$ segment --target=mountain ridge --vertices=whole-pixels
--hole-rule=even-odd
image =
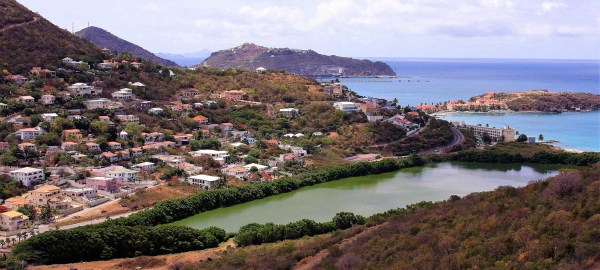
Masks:
[[[233,48],[213,52],[201,65],[225,69],[230,68],[255,69],[259,67],[263,67],[269,69],[274,69],[283,70],[305,76],[315,77],[316,76],[354,76],[363,77],[386,76],[395,76],[396,74],[388,65],[380,61],[360,60],[351,58],[332,55],[328,56],[320,54],[313,50],[306,50],[286,48],[270,48],[250,43],[245,43],[241,45]]]
[[[178,66],[175,62],[159,57],[140,46],[123,39],[99,27],[91,26],[75,32],[75,35],[92,43],[101,48],[107,48],[112,51],[116,51],[119,53],[128,52],[135,56],[166,66]]]

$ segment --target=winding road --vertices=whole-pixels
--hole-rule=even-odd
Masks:
[[[464,135],[457,129],[453,127],[451,129],[453,135],[453,139],[449,144],[442,146],[426,150],[419,152],[419,154],[429,154],[439,152],[448,152],[455,146],[462,144],[465,140]]]

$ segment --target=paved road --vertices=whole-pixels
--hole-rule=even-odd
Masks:
[[[451,129],[453,136],[453,141],[448,144],[447,145],[434,148],[419,152],[419,154],[428,154],[440,152],[448,152],[455,146],[462,144],[465,140],[463,134],[457,129],[453,127]]]

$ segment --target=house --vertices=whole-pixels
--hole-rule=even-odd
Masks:
[[[111,163],[115,163],[119,161],[119,156],[120,155],[109,152],[105,152],[100,155],[100,156],[105,159],[109,162]]]
[[[54,208],[65,209],[69,207],[63,202],[59,198],[61,194],[61,190],[57,186],[51,185],[44,185],[27,193],[22,196],[28,201],[30,205],[32,205],[40,207],[48,205],[57,206]],[[55,198],[60,200],[51,200]]]
[[[164,111],[164,109],[156,107],[154,108],[152,108],[148,110],[148,114],[155,115],[159,115],[163,113]]]
[[[31,74],[39,78],[50,77],[56,77],[56,71],[52,71],[48,69],[43,69],[40,67],[33,67],[30,71]]]
[[[101,149],[100,150],[100,145],[96,143],[92,142],[89,142],[84,145],[86,145],[88,150],[93,152],[96,151],[100,151]]]
[[[142,155],[143,153],[143,149],[141,148],[131,148],[130,150],[132,158],[133,157],[138,157]]]
[[[83,138],[83,136],[80,130],[78,129],[69,129],[67,130],[63,130],[62,135],[62,136],[65,142],[66,141],[77,142]]]
[[[279,110],[280,114],[281,114],[285,117],[289,118],[293,118],[297,116],[299,114],[299,110],[294,108],[283,108]]]
[[[0,227],[7,231],[12,232],[21,230],[27,228],[31,225],[31,222],[27,216],[23,214],[13,210],[14,211],[8,211],[0,214]]]
[[[226,174],[238,178],[242,178],[246,176],[249,170],[243,167],[229,167],[231,168],[226,168],[222,171]]]
[[[231,123],[222,123],[221,126],[222,130],[226,132],[228,131],[232,131],[233,129],[233,124]]]
[[[139,179],[139,171],[131,170],[121,166],[110,166],[100,169],[92,170],[92,175],[113,178],[123,181],[135,181]]]
[[[194,139],[194,138],[193,134],[175,134],[177,135],[173,135],[173,137],[179,146],[180,145],[187,145],[190,143],[188,142]]]
[[[126,125],[130,123],[134,123],[139,124],[139,117],[136,115],[116,115],[115,118],[120,121],[120,122],[122,125]]]
[[[323,88],[323,92],[328,96],[339,97],[343,96],[343,90],[341,85],[337,84],[336,85],[332,85],[324,86]]]
[[[135,61],[130,64],[135,68],[140,68],[142,64],[143,63],[135,62]]]
[[[132,157],[131,156],[129,149],[124,149],[126,150],[122,150],[115,153],[118,154],[120,160],[128,160]]]
[[[111,103],[109,99],[104,98],[101,98],[97,99],[87,100],[83,102],[87,109],[91,110],[96,109],[105,109],[109,108]]]
[[[71,142],[63,142],[61,146],[61,149],[65,151],[74,150],[75,150],[78,144],[79,143]]]
[[[27,128],[19,129],[16,133],[17,136],[19,136],[21,140],[26,141],[34,141],[38,134],[45,133],[42,128],[38,127],[34,127],[36,128]]]
[[[267,69],[263,67],[259,67],[255,69],[255,72],[258,73],[264,73],[268,70]]]
[[[122,147],[121,143],[112,141],[107,143],[109,148],[109,149],[114,150],[118,150],[122,149]]]
[[[131,86],[138,88],[145,88],[145,85],[143,83],[139,82],[134,82],[136,83],[130,83]]]
[[[19,143],[18,146],[19,149],[24,152],[37,152],[37,149],[35,144],[27,142],[23,142],[25,143]]]
[[[366,102],[368,103],[362,103],[359,105],[360,109],[364,114],[369,115],[377,115],[380,113],[380,109],[378,105],[376,103],[370,102]]]
[[[164,139],[164,134],[159,132],[152,132],[150,133],[141,133],[141,135],[144,139],[145,144],[151,144],[157,142],[163,141]]]
[[[24,168],[22,168],[14,170],[9,172],[9,176],[16,180],[21,182],[24,186],[31,186],[32,182],[36,182],[45,180],[45,175],[43,170],[35,168],[27,167]]]
[[[57,98],[53,95],[49,95],[45,94],[47,95],[42,95],[40,99],[41,104],[46,105],[51,105],[55,103],[56,99]]]
[[[186,179],[190,184],[194,185],[199,186],[205,189],[210,189],[214,188],[218,185],[219,181],[222,178],[215,176],[213,176],[202,174],[198,175],[191,176]]]
[[[357,105],[356,103],[352,102],[335,102],[333,105],[335,108],[346,113],[351,112],[360,112],[361,110]]]
[[[18,101],[24,104],[29,105],[33,104],[35,103],[35,99],[31,96],[20,96],[18,99]]]
[[[0,151],[5,151],[9,149],[10,148],[10,144],[7,142],[0,142]]]
[[[130,167],[133,169],[136,169],[140,171],[149,172],[153,172],[156,168],[156,167],[155,163],[149,162],[144,162],[136,164]]]
[[[367,118],[368,122],[375,122],[382,121],[384,117],[381,115],[367,115]]]
[[[269,146],[279,146],[282,144],[277,140],[271,139],[269,140],[265,140],[265,143]]]
[[[118,188],[116,179],[109,177],[91,177],[85,179],[85,185],[92,188],[112,193],[117,192]]]
[[[104,70],[111,69],[118,64],[114,62],[110,62],[110,60],[104,60],[104,62],[102,63],[97,64],[97,68],[100,69]]]
[[[132,99],[133,96],[132,89],[128,88],[123,88],[119,90],[112,93],[111,95],[113,99],[122,100],[127,100]]]
[[[128,138],[128,133],[124,130],[119,133],[119,138],[123,140],[127,140]]]
[[[68,87],[68,90],[71,95],[78,96],[96,96],[102,93],[102,88],[99,88],[94,86],[90,86],[85,83],[76,83]]]
[[[22,206],[29,204],[29,202],[21,196],[15,196],[17,197],[12,197],[5,200],[3,206],[4,206],[9,209],[14,210],[15,210]]]
[[[207,124],[208,124],[208,118],[204,116],[200,115],[197,116],[191,119],[198,123],[199,127],[200,126]]]
[[[28,78],[21,75],[7,75],[9,76],[5,76],[6,81],[7,80],[12,81],[17,84],[22,84],[28,81]]]
[[[250,171],[252,167],[254,167],[258,169],[258,172],[265,172],[268,168],[269,167],[264,165],[253,163],[242,166],[247,170]]]
[[[99,121],[104,122],[112,126],[113,125],[115,124],[110,120],[110,117],[106,116],[99,116],[98,119]]]
[[[43,120],[47,122],[51,122],[55,119],[58,118],[58,114],[54,113],[44,113],[41,115]]]
[[[90,199],[98,197],[97,193],[97,189],[90,187],[84,187],[82,188],[67,188],[63,190],[62,189],[62,194],[73,199],[79,200],[84,199]]]
[[[141,101],[139,105],[140,109],[145,110],[151,108],[153,104],[152,101]]]
[[[215,161],[217,161],[222,165],[228,162],[229,162],[230,156],[228,151],[222,151],[207,149],[202,149],[204,150],[193,151],[189,153],[194,157],[199,156],[208,156],[212,157]]]
[[[180,96],[182,100],[191,99],[196,98],[194,97],[198,96],[199,92],[197,89],[192,88],[188,88],[180,91]]]
[[[244,143],[240,142],[237,142],[229,144],[234,148],[236,148],[240,146],[247,145]]]
[[[242,97],[246,94],[245,91],[239,90],[228,90],[230,91],[225,91],[220,94],[220,97],[225,99],[236,100],[240,100],[244,98]]]

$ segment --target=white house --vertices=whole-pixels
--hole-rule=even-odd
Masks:
[[[204,149],[204,150],[193,151],[189,153],[193,156],[208,156],[212,157],[216,162],[217,160],[220,164],[224,164],[228,162],[230,157],[228,151],[221,151],[208,149]]]
[[[59,117],[58,116],[56,113],[43,113],[42,115],[42,119],[47,122],[51,122],[55,119]]]
[[[136,164],[130,167],[133,169],[136,169],[140,171],[149,172],[153,172],[156,168],[155,164],[151,162],[141,162],[143,163]]]
[[[255,72],[258,73],[264,73],[268,70],[267,69],[263,67],[260,67],[256,68]]]
[[[299,110],[295,108],[284,108],[279,110],[282,115],[286,117],[291,118],[295,117],[299,114]]]
[[[30,141],[35,140],[36,136],[42,133],[44,133],[44,130],[43,129],[39,127],[34,127],[36,128],[27,128],[19,129],[16,133],[16,135],[20,137],[21,140]]]
[[[152,108],[148,110],[148,114],[150,114],[159,115],[163,113],[165,111],[161,108],[155,107],[156,108]]]
[[[93,170],[92,173],[94,175],[106,177],[113,178],[124,181],[134,181],[139,179],[139,172],[134,170],[131,170],[121,166],[109,166],[111,167],[100,168],[102,169]]]
[[[102,88],[98,88],[93,86],[90,86],[85,83],[76,83],[68,87],[69,92],[73,95],[78,96],[86,96],[86,95],[90,96],[94,96],[98,95],[102,93]]]
[[[211,189],[215,187],[220,179],[220,177],[201,174],[199,175],[191,176],[187,178],[187,180],[190,184],[195,185],[202,187],[206,189]]]
[[[40,102],[44,105],[51,105],[55,103],[56,99],[57,98],[53,95],[42,95],[40,99]]]
[[[356,103],[352,102],[335,102],[333,105],[335,108],[344,112],[360,112],[361,110],[359,106]]]
[[[255,163],[251,163],[251,164],[244,165],[243,167],[249,171],[250,171],[252,167],[256,167],[258,170],[258,172],[265,172],[268,168],[268,166],[263,165]]]
[[[138,87],[142,88],[146,86],[142,83],[140,82],[137,82],[130,84],[134,87]]]
[[[111,95],[113,99],[122,100],[127,100],[132,98],[133,96],[132,89],[128,88],[124,88],[114,92]]]
[[[14,179],[22,182],[24,186],[31,186],[32,182],[37,181],[42,181],[45,179],[45,175],[43,170],[35,168],[27,167],[23,168],[22,168],[15,170],[9,172],[10,177]]]
[[[85,104],[86,108],[91,110],[94,109],[104,109],[109,108],[110,103],[111,103],[109,99],[103,98],[98,98],[100,99],[95,99],[89,100],[82,102]]]
[[[61,190],[62,194],[66,196],[70,197],[74,199],[89,199],[97,197],[97,189],[89,187],[84,187],[82,188],[68,188]]]

